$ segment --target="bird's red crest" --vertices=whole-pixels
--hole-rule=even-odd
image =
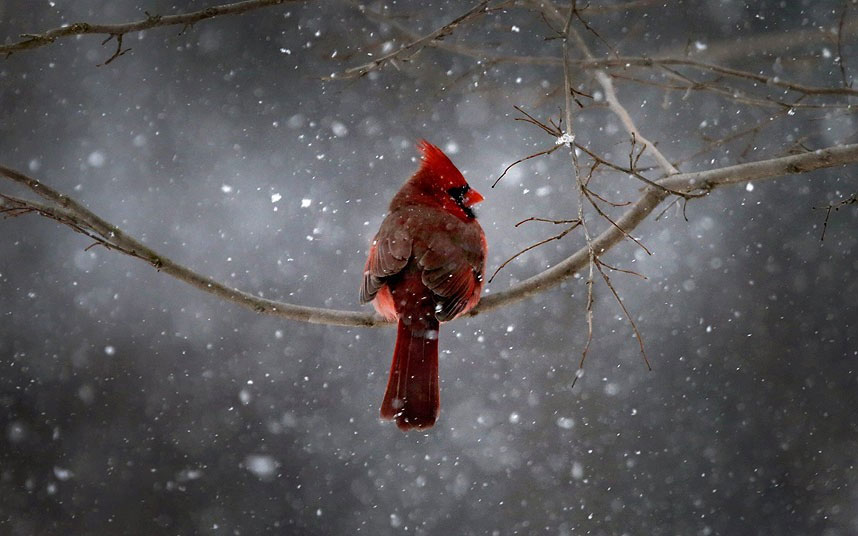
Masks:
[[[440,180],[445,188],[465,185],[466,181],[461,173],[447,156],[443,153],[441,149],[425,140],[421,140],[417,146],[423,156],[421,167],[417,174],[430,176],[436,180]]]

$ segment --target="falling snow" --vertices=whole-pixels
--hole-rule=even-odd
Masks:
[[[103,167],[106,161],[106,157],[103,151],[93,151],[88,155],[87,159],[87,163],[91,166],[97,168]]]
[[[245,468],[261,480],[271,480],[274,476],[279,464],[272,456],[268,455],[251,454],[246,457],[244,462]]]
[[[608,167],[634,168],[646,180],[664,177],[655,149],[685,174],[855,142],[855,82],[858,53],[857,13],[846,2],[716,1],[672,8],[664,2],[579,2],[569,26],[592,48],[593,64],[570,33],[572,125],[566,123],[562,52],[570,2],[556,2],[561,18],[532,9],[492,7],[420,47],[407,47],[470,9],[455,2],[285,3],[242,15],[124,34],[125,54],[104,65],[119,43],[89,36],[68,37],[11,55],[0,68],[0,164],[19,170],[72,197],[161,257],[137,259],[39,214],[0,217],[0,396],[3,410],[2,534],[644,534],[837,534],[855,534],[855,449],[858,439],[856,359],[858,208],[851,204],[832,211],[821,241],[827,206],[858,192],[854,165],[722,187],[696,199],[668,196],[633,233],[646,249],[628,240],[597,256],[641,337],[594,265],[592,340],[587,347],[588,254],[584,235],[610,233],[614,226],[585,201],[586,224],[553,241],[578,218],[581,178],[604,213],[617,221],[648,188],[637,176]],[[435,428],[404,433],[378,418],[398,328],[308,324],[270,306],[262,313],[219,297],[230,292],[303,306],[298,315],[316,321],[314,306],[368,316],[375,309],[358,298],[367,252],[393,195],[420,164],[415,144],[422,137],[441,147],[485,201],[474,207],[489,248],[484,296],[498,296],[543,270],[567,271],[570,254],[581,271],[520,301],[443,324],[423,340],[439,344],[440,413]],[[40,2],[9,0],[0,9],[10,44],[20,35],[81,21],[110,24],[182,13],[192,3]],[[607,73],[645,145],[611,109],[595,71]],[[400,56],[350,80],[341,74],[406,48]],[[0,193],[49,202],[34,193],[0,181]],[[608,162],[597,166],[577,148],[578,175],[569,164],[575,143]],[[189,285],[173,276],[178,265],[202,274]],[[518,163],[492,188],[507,165],[550,148],[556,151]],[[836,90],[805,96],[790,83]],[[548,240],[511,261],[488,283],[494,270],[524,248]],[[646,65],[650,58],[682,59],[681,65]],[[514,105],[549,128],[534,126]]]

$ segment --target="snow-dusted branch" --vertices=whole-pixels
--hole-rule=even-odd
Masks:
[[[120,24],[97,24],[81,22],[68,25],[38,33],[21,34],[22,39],[16,42],[0,45],[0,55],[10,55],[15,52],[49,45],[60,38],[88,34],[105,35],[109,37],[105,43],[112,38],[116,38],[118,45],[117,52],[111,59],[119,55],[122,51],[121,38],[126,34],[147,30],[152,28],[177,25],[188,27],[199,21],[226,15],[234,15],[244,13],[261,8],[299,0],[246,0],[233,3],[214,6],[195,12],[161,16],[147,14],[146,19]]]
[[[48,187],[39,181],[6,167],[0,166],[0,176],[31,190],[47,201],[42,203],[0,194],[0,210],[8,216],[36,213],[64,224],[88,236],[98,244],[145,261],[157,269],[201,290],[258,312],[309,323],[365,327],[391,325],[372,313],[315,308],[266,299],[235,289],[196,272],[160,254],[92,212],[74,199]],[[694,173],[680,173],[658,181],[659,186],[682,192],[708,191],[721,186],[807,172],[821,168],[858,163],[858,144],[825,148],[811,152]],[[553,267],[500,292],[487,294],[469,316],[480,314],[514,303],[555,286],[587,265],[589,261],[589,249],[585,247]],[[592,248],[602,254],[621,241],[646,218],[670,193],[665,189],[648,186],[639,200],[620,218],[592,241]]]

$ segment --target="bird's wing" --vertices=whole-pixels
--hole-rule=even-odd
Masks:
[[[423,271],[422,282],[439,298],[435,316],[441,321],[451,320],[477,303],[483,285],[484,256],[482,236],[478,227],[474,233],[467,228],[459,233],[441,233],[434,235],[417,261]]]
[[[360,299],[363,304],[373,300],[384,283],[385,279],[401,271],[406,265],[411,256],[412,246],[412,239],[406,227],[398,224],[398,219],[392,213],[383,222],[372,244],[365,267],[363,281],[360,291]]]

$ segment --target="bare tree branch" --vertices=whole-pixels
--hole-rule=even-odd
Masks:
[[[614,114],[619,118],[627,132],[646,146],[667,175],[675,174],[679,172],[670,162],[640,131],[627,111],[619,101],[611,79],[603,70],[597,70],[595,74],[596,79],[603,89],[607,103]],[[567,20],[553,4],[550,0],[533,0],[536,5],[541,9],[545,16],[553,19],[557,22],[566,24],[565,28],[569,36],[576,40],[579,51],[589,60],[593,60],[594,56],[588,45],[577,31],[569,25]],[[568,57],[564,54],[564,65],[567,70],[569,65]],[[574,2],[571,11],[575,12]]]
[[[145,261],[157,269],[208,293],[249,308],[259,313],[271,314],[295,320],[345,326],[367,326],[380,325],[383,321],[378,317],[366,313],[329,310],[290,304],[262,298],[230,287],[198,273],[158,253],[112,224],[101,218],[72,198],[53,189],[34,179],[14,170],[0,166],[0,174],[14,182],[26,187],[52,204],[48,205],[33,203],[29,204],[32,210],[70,226],[108,247]],[[4,196],[6,208],[27,208],[19,203],[27,201],[14,197],[15,204],[10,204],[9,197]]]
[[[846,199],[831,203],[825,207],[814,207],[814,209],[822,209],[826,210],[826,215],[823,224],[822,235],[821,233],[820,242],[824,241],[824,239],[828,224],[832,211],[837,211],[841,208],[848,205],[858,204],[858,194],[854,194]]]
[[[571,225],[556,235],[550,237],[539,241],[521,250],[506,260],[500,265],[496,269],[492,275],[488,280],[488,283],[491,283],[499,272],[502,269],[515,259],[527,252],[555,240],[560,240],[566,236],[570,232],[580,225],[580,220],[570,220]]]
[[[71,197],[50,188],[37,180],[0,165],[0,175],[31,190],[50,203],[46,204],[16,198],[27,205],[15,205],[6,198],[0,203],[4,211],[27,209],[86,230],[91,239],[97,237],[111,248],[147,262],[157,269],[208,293],[251,309],[257,312],[310,323],[346,326],[369,327],[392,325],[372,313],[315,308],[266,299],[232,288],[194,271],[160,254],[93,213]],[[731,184],[775,178],[780,176],[807,172],[817,169],[858,163],[858,144],[824,148],[811,152],[693,173],[680,173],[658,181],[659,185],[672,190],[687,192],[706,191]],[[555,286],[586,266],[589,261],[589,249],[585,247],[551,268],[500,292],[486,294],[468,316],[475,316],[525,299]],[[602,254],[621,241],[645,219],[670,193],[664,189],[648,186],[639,200],[616,221],[616,226],[610,226],[592,241],[592,247]]]
[[[125,34],[146,30],[157,27],[180,25],[187,27],[197,22],[221,16],[241,14],[264,7],[277,5],[287,2],[296,2],[302,0],[246,0],[233,3],[214,6],[195,12],[163,16],[157,15],[147,15],[146,19],[132,22],[117,24],[97,24],[81,22],[48,30],[41,33],[22,34],[23,39],[17,42],[0,45],[0,54],[10,55],[15,52],[49,45],[60,38],[78,35],[93,34],[99,34],[108,36],[103,45],[112,38],[116,38],[119,45],[115,54],[105,64],[122,54],[121,39]]]
[[[835,87],[815,86],[793,82],[780,76],[768,76],[694,59],[668,56],[645,57],[641,56],[621,56],[606,58],[594,58],[570,60],[570,64],[585,70],[612,68],[673,66],[681,66],[755,82],[767,87],[779,87],[807,95],[824,96],[858,96],[858,89],[847,87]],[[555,56],[504,55],[470,45],[436,40],[425,44],[443,50],[489,63],[508,63],[524,65],[562,65],[563,59]],[[403,25],[392,19],[366,8],[363,13],[369,18],[389,25],[410,39],[420,38]]]
[[[824,96],[834,96],[839,95],[858,96],[858,89],[847,87],[834,87],[814,86],[790,81],[780,76],[768,76],[719,65],[710,62],[684,57],[675,57],[664,53],[654,57],[645,57],[625,56],[605,58],[596,58],[591,55],[585,59],[571,60],[569,64],[587,70],[613,68],[672,66],[682,66],[740,79],[756,82],[767,87],[779,87],[807,95]],[[482,61],[493,63],[505,63],[537,65],[563,65],[563,58],[555,56],[537,56],[503,55],[491,50],[481,49],[472,45],[435,40],[423,44]],[[389,25],[409,40],[420,40],[419,36],[393,18],[361,5],[360,10],[368,19]],[[783,39],[783,35],[775,34],[761,44],[761,48],[773,38]],[[580,10],[589,14],[600,8],[588,7]],[[854,30],[858,24],[848,25],[842,31]],[[537,0],[531,0],[541,9],[544,5]],[[821,33],[817,32],[806,36],[806,40]],[[723,51],[714,55],[718,57],[725,55]],[[556,9],[551,12],[563,17]],[[545,8],[551,10],[552,6],[545,5]],[[618,6],[603,6],[607,8],[613,8]]]
[[[598,257],[594,257],[592,264],[595,265],[606,284],[631,326],[639,345],[641,355],[648,370],[653,370],[646,353],[643,338],[631,314],[621,298],[603,267],[609,267],[605,264]],[[629,271],[622,270],[624,273]]]
[[[329,79],[345,79],[363,76],[370,72],[381,68],[386,64],[398,60],[407,61],[425,47],[430,46],[434,42],[438,42],[453,32],[455,28],[464,23],[485,14],[488,10],[488,0],[482,0],[462,15],[443,26],[419,38],[391,53],[364,64],[346,69],[343,73],[330,75]]]
[[[619,11],[625,12],[630,10],[648,7],[656,4],[663,3],[663,0],[630,0],[630,1],[614,4],[593,6],[588,3],[585,7],[578,9],[588,15],[597,14],[611,13]],[[565,6],[561,9],[568,9],[568,6]]]
[[[844,22],[845,22],[849,4],[849,0],[843,0],[843,8],[842,8],[839,22],[837,36],[837,50],[838,56],[837,61],[841,75],[842,81],[844,87],[850,87],[847,75],[845,63],[845,57],[842,44],[843,40]]]
[[[808,95],[858,95],[858,89],[847,87],[823,87],[806,85],[786,80],[778,76],[767,76],[706,62],[686,58],[664,57],[647,58],[643,57],[622,57],[606,59],[602,63],[607,67],[646,66],[686,66],[701,70],[756,82],[766,86],[773,86],[780,87]]]
[[[775,31],[770,31],[738,38],[733,37],[707,42],[705,51],[699,54],[711,62],[725,61],[735,58],[745,58],[750,50],[758,51],[763,50],[776,52],[786,58],[797,55],[795,51],[788,55],[786,51],[794,51],[801,49],[817,51],[823,43],[828,43],[835,46],[839,35],[828,31],[822,31],[817,27],[809,25],[805,28],[796,28],[787,32]],[[858,35],[858,19],[846,21],[843,28],[844,35]],[[683,53],[674,46],[665,49],[661,56],[675,56]]]
[[[698,172],[677,174],[657,181],[659,185],[673,190],[689,192],[708,191],[727,185],[775,178],[786,175],[808,172],[817,169],[858,163],[858,144],[831,147],[801,154],[770,159]],[[589,261],[588,247],[584,247],[554,266],[501,292],[485,295],[477,307],[467,314],[472,316],[493,310],[519,301],[557,285],[568,277],[586,267]],[[651,214],[654,209],[671,194],[662,189],[647,187],[642,196],[616,221],[617,227],[610,226],[592,241],[596,251],[605,252],[624,239],[626,235],[616,227],[630,233]]]

